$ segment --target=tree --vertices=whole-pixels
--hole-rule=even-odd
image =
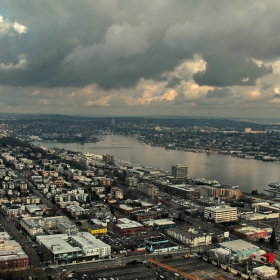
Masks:
[[[271,236],[269,242],[272,246],[276,246],[277,244],[276,236],[275,229],[273,226],[273,232],[272,230]]]
[[[265,238],[259,238],[259,240],[258,240],[260,244],[263,244],[265,242]]]

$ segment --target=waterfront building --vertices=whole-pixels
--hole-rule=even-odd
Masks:
[[[200,193],[197,189],[192,186],[184,184],[175,184],[171,185],[167,185],[163,188],[165,192],[171,195],[178,196],[184,198],[188,200],[191,200],[200,198]]]
[[[202,185],[204,186],[200,186],[199,190],[201,195],[205,196],[205,195],[209,197],[210,196],[217,198],[219,197],[222,199],[230,199],[235,198],[233,199],[238,199],[242,197],[243,193],[239,188],[235,187],[228,187],[214,186]]]
[[[105,154],[104,153],[103,157],[102,157],[104,162],[106,163],[110,162],[114,162],[114,156],[113,155]]]
[[[237,209],[236,207],[232,207],[228,205],[221,205],[219,206],[205,207],[204,214],[204,218],[207,220],[212,220],[216,223],[230,222],[237,221],[238,219],[237,213]]]
[[[178,165],[172,165],[171,172],[172,172],[172,176],[177,179],[187,179],[188,171],[188,166],[186,165],[180,164],[176,164]]]

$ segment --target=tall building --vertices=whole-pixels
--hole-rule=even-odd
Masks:
[[[110,162],[114,162],[114,156],[113,155],[105,154],[103,156],[103,161],[107,163]]]
[[[187,178],[188,172],[188,166],[186,165],[178,164],[176,165],[172,165],[172,176],[177,179],[183,179]]]
[[[147,124],[147,118],[144,118],[143,121],[143,125],[146,126]]]

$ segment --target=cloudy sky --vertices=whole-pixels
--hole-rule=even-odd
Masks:
[[[137,0],[98,0],[0,0],[0,112],[111,115],[165,115],[235,117],[265,117],[280,118],[280,32],[280,1],[197,0]]]

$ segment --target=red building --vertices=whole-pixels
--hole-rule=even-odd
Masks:
[[[145,231],[145,229],[143,225],[139,223],[135,222],[130,222],[132,223],[116,224],[114,226],[115,231],[116,231],[122,235],[131,235],[143,232]]]
[[[26,255],[23,257],[17,254],[12,254],[8,255],[0,255],[0,271],[12,270],[16,270],[25,269],[29,267],[30,266],[30,262],[29,257],[26,256]]]

